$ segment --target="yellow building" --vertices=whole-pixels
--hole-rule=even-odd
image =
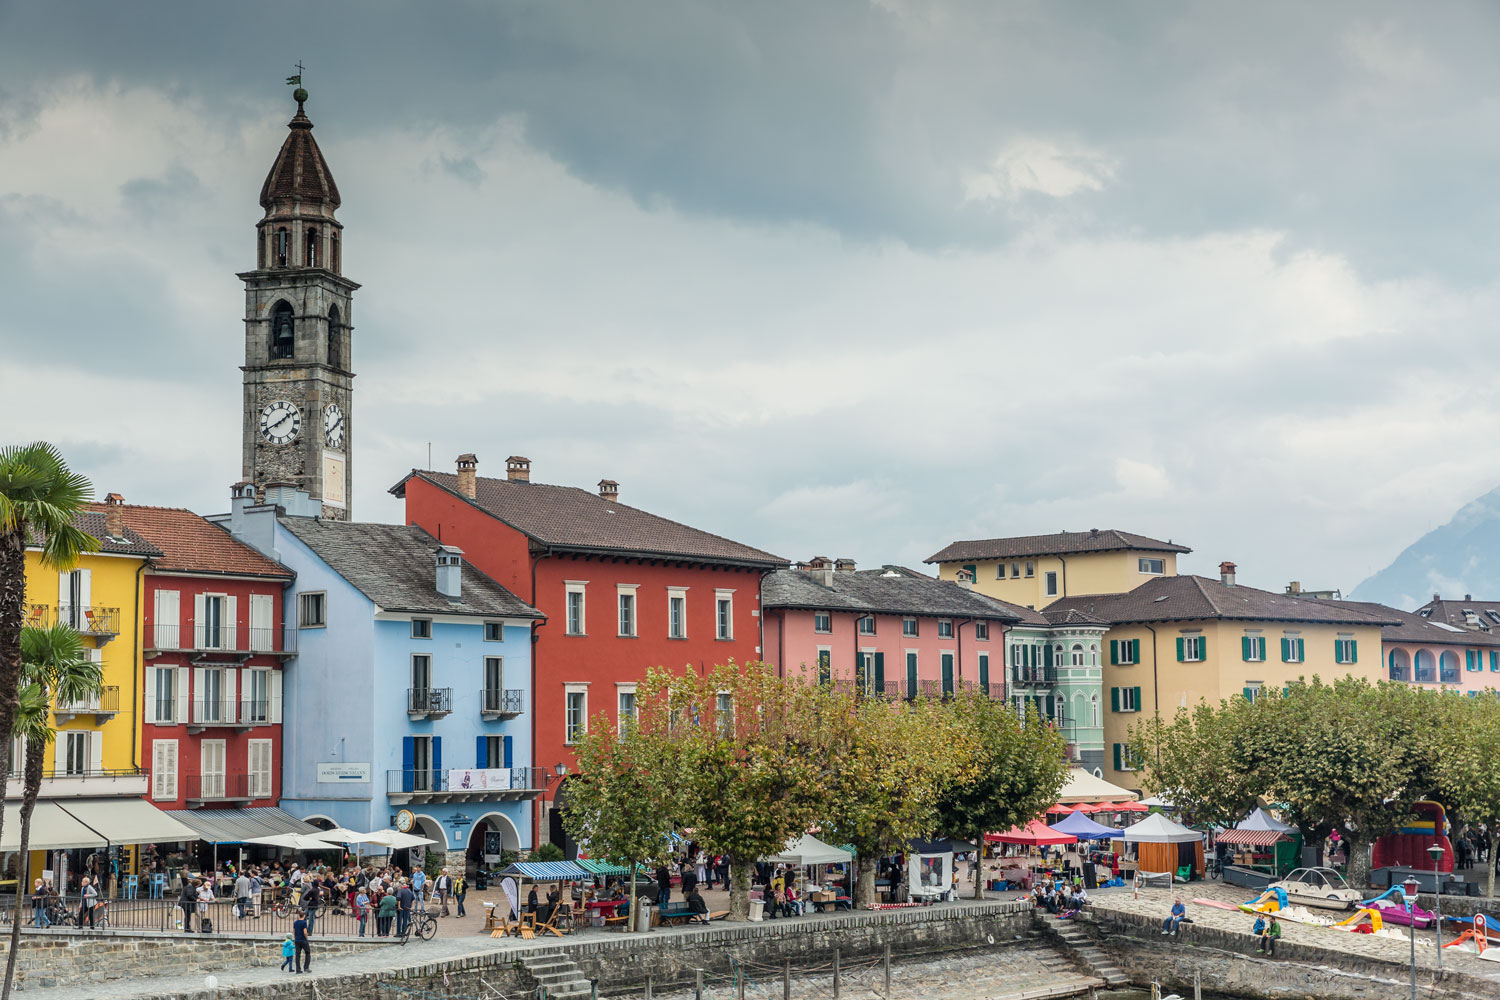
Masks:
[[[1113,594],[1129,591],[1154,578],[1177,575],[1177,555],[1192,551],[1185,546],[1115,529],[953,542],[924,561],[937,564],[940,579],[957,580],[963,570],[972,575],[974,589],[991,597],[1038,610],[1066,597],[1093,594]]]
[[[1223,563],[1218,581],[1193,575],[1155,578],[1125,593],[1072,597],[1055,602],[1052,610],[1076,609],[1112,623],[1104,639],[1103,679],[1105,779],[1125,787],[1140,788],[1128,736],[1131,726],[1148,715],[1171,719],[1179,709],[1237,696],[1255,699],[1263,690],[1280,690],[1298,678],[1331,680],[1348,674],[1376,681],[1382,678],[1382,626],[1400,624],[1397,620],[1332,602],[1303,599],[1236,585],[1234,563]]]

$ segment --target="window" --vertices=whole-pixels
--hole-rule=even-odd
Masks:
[[[1140,712],[1142,704],[1141,689],[1138,685],[1133,687],[1111,687],[1111,710],[1117,712]]]
[[[997,565],[997,569],[996,580],[1006,580],[1006,563],[1002,562]]]
[[[733,608],[732,597],[725,594],[719,594],[716,598],[716,637],[721,640],[729,640],[733,638]]]
[[[679,593],[669,593],[668,605],[669,609],[669,637],[680,639],[686,637],[685,611],[686,596]]]
[[[585,624],[585,593],[582,585],[569,585],[566,595],[566,635],[586,635]]]
[[[1283,662],[1292,663],[1299,663],[1304,661],[1304,641],[1296,632],[1286,632],[1281,640],[1281,658]]]
[[[244,694],[245,704],[241,722],[264,723],[269,722],[270,688],[270,669],[255,668],[244,671]]]
[[[495,656],[486,656],[483,661],[484,677],[484,709],[491,711],[503,710],[504,690],[503,657]]]
[[[1056,571],[1049,571],[1044,574],[1045,596],[1049,597],[1058,596],[1058,575]]]
[[[565,743],[574,745],[586,730],[587,724],[587,688],[570,686],[565,691]]]
[[[1335,640],[1335,661],[1339,664],[1352,664],[1357,663],[1357,641],[1349,634],[1340,634]]]
[[[862,635],[872,635],[876,634],[876,622],[874,616],[861,616],[858,620],[858,632]]]
[[[1164,560],[1159,558],[1150,558],[1142,557],[1138,559],[1138,569],[1141,574],[1160,575],[1164,574]]]
[[[325,610],[326,594],[321,592],[306,592],[298,594],[298,620],[300,628],[326,627],[326,615]]]
[[[716,715],[718,730],[721,736],[727,737],[733,734],[734,726],[733,695],[728,692],[719,692],[716,697]]]
[[[318,233],[315,228],[311,228],[307,231],[306,238],[306,253],[305,258],[306,266],[311,267],[318,267]]]
[[[634,637],[636,633],[636,589],[620,587],[618,591],[619,621],[619,635],[623,637]]]
[[[498,642],[503,641],[503,623],[499,622],[484,622],[484,641]]]
[[[825,647],[820,647],[817,654],[818,676],[818,683],[823,684],[827,684],[831,682],[831,650]]]
[[[1247,662],[1263,662],[1265,658],[1265,639],[1263,635],[1257,632],[1252,632],[1242,636],[1242,659]]]
[[[823,612],[814,612],[814,631],[818,633],[832,633],[831,613]]]
[[[155,688],[153,721],[159,724],[170,724],[175,721],[176,699],[176,685],[177,669],[172,667],[158,667],[153,669]]]
[[[1243,695],[1247,701],[1253,703],[1260,698],[1262,690],[1263,683],[1259,681],[1247,681],[1243,689]]]
[[[1402,649],[1393,649],[1389,656],[1389,679],[1392,681],[1407,682],[1411,681],[1409,655]]]
[[[413,698],[412,705],[414,709],[420,709],[427,705],[432,684],[431,657],[426,654],[411,654],[411,687],[413,691]]]
[[[975,636],[976,640],[989,640],[989,624],[986,622],[975,622]]]
[[[484,769],[510,767],[510,761],[506,752],[506,737],[499,735],[487,735],[482,737],[482,747],[476,742],[476,750],[482,750],[482,756],[476,756],[476,767]]]
[[[1123,743],[1114,743],[1113,748],[1114,766],[1117,771],[1133,771],[1139,767],[1139,759],[1130,745]]]
[[[637,720],[636,685],[619,685],[617,689],[618,721],[619,731],[623,733],[627,727]]]
[[[1086,665],[1086,656],[1084,646],[1080,643],[1073,643],[1070,653],[1072,666],[1082,666]]]
[[[295,354],[294,324],[292,307],[284,301],[277,304],[272,313],[270,355],[271,359],[293,359]]]
[[[342,359],[342,338],[341,315],[336,305],[330,308],[328,318],[327,353],[327,364],[333,367],[343,369],[344,365]]]
[[[1021,577],[1021,568],[1020,563],[1014,561],[1011,565],[1010,574],[1013,579]]]
[[[904,617],[902,621],[902,636],[915,637],[919,635],[918,619],[914,617]]]
[[[202,595],[202,612],[198,625],[197,649],[220,649],[231,648],[224,642],[228,638],[225,625],[226,599],[223,595]]]
[[[248,793],[252,799],[266,799],[272,797],[272,740],[250,740],[247,742],[249,783]]]
[[[939,620],[937,624],[938,634],[938,638],[952,638],[954,634],[954,628],[952,620]]]
[[[155,801],[173,801],[177,800],[178,740],[154,740],[152,746],[151,796]]]
[[[209,722],[229,721],[226,717],[226,709],[224,693],[225,671],[218,668],[202,668],[199,677],[200,681],[198,695],[199,708],[198,721]]]
[[[1435,665],[1432,653],[1427,650],[1418,650],[1414,657],[1414,675],[1412,679],[1418,683],[1436,683],[1437,679]]]
[[[978,683],[982,692],[988,693],[989,687],[989,654],[981,651],[978,655]]]
[[[435,765],[435,739],[431,736],[414,736],[403,738],[410,741],[410,766],[406,769],[409,781],[403,783],[404,790],[417,791],[433,791],[433,772]]]
[[[226,749],[226,740],[203,740],[200,746],[200,782],[199,797],[206,799],[221,799],[225,797]]]
[[[90,741],[91,732],[85,731],[70,731],[63,734],[65,741],[63,746],[64,752],[64,765],[63,770],[66,775],[86,775],[89,771],[91,762]]]
[[[411,621],[411,637],[418,639],[430,639],[431,635],[432,623],[431,619],[421,618],[413,618]]]
[[[1177,643],[1178,661],[1183,662],[1200,662],[1206,658],[1206,638],[1200,634],[1186,634],[1178,637]]]
[[[329,237],[329,259],[330,269],[337,273],[340,268],[340,243],[338,231],[331,231]]]
[[[1099,696],[1097,693],[1091,696],[1091,727],[1096,728],[1100,727],[1100,703]]]
[[[1034,563],[1028,560],[1024,565],[1024,576],[1029,579],[1034,577]]]
[[[273,242],[273,256],[275,257],[277,266],[284,267],[288,266],[289,246],[289,231],[284,227],[280,227],[275,232]]]

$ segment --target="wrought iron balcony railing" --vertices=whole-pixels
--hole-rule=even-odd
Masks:
[[[503,717],[517,715],[523,712],[523,699],[524,691],[520,689],[508,689],[486,688],[480,692],[482,715]]]
[[[452,688],[425,687],[408,689],[408,712],[411,717],[431,717],[444,716],[452,712]]]

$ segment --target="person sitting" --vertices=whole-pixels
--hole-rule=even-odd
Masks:
[[[1162,930],[1162,935],[1176,935],[1179,925],[1184,922],[1192,922],[1186,915],[1185,906],[1179,896],[1175,901],[1168,918],[1163,921]]]
[[[1275,942],[1281,937],[1282,931],[1277,917],[1273,914],[1270,918],[1269,923],[1260,930],[1258,950],[1265,953],[1269,957],[1274,957]]]
[[[685,898],[690,912],[689,922],[709,923],[708,908],[696,886],[688,891]]]
[[[764,917],[768,920],[776,919],[782,905],[781,893],[774,885],[767,888],[764,894]]]

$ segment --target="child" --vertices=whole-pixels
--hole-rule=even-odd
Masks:
[[[282,947],[283,961],[280,968],[287,971],[292,971],[294,948],[292,937],[289,934],[285,939]]]

